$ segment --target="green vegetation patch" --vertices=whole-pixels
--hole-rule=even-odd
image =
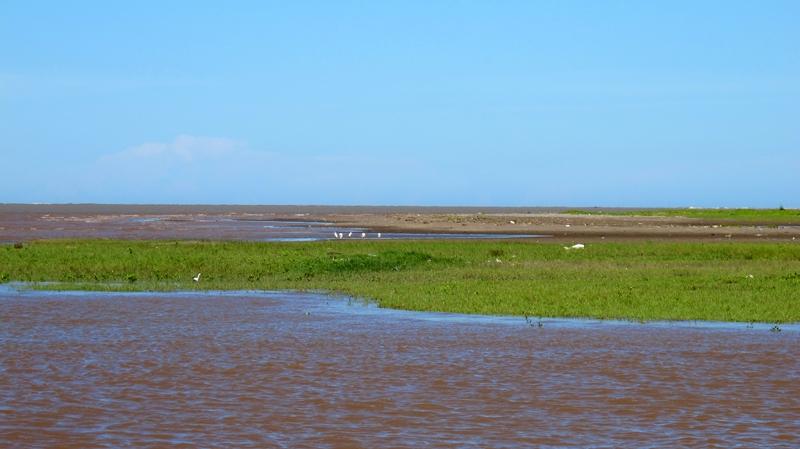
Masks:
[[[329,273],[349,273],[393,270],[398,271],[416,267],[423,264],[435,262],[439,263],[448,261],[446,259],[435,257],[427,253],[416,251],[390,251],[362,254],[346,254],[330,250],[326,256],[312,258],[305,262],[305,272],[310,275]]]
[[[375,300],[382,306],[412,310],[553,317],[587,317],[641,320],[701,320],[779,322],[800,322],[800,245],[792,243],[681,243],[668,242],[592,243],[582,250],[565,250],[562,245],[540,241],[390,241],[335,241],[294,243],[73,240],[32,242],[21,247],[0,246],[0,278],[3,282],[18,281],[34,283],[34,288],[104,290],[180,290],[205,289],[322,290]],[[199,271],[202,275],[200,282],[191,280]]]
[[[800,209],[787,209],[782,207],[777,209],[751,209],[747,208],[717,209],[680,208],[670,209],[651,209],[615,211],[591,210],[569,210],[564,213],[575,215],[601,215],[624,216],[665,217],[680,217],[710,220],[720,220],[769,223],[774,222],[800,223]]]

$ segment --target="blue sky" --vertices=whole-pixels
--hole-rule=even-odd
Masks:
[[[0,4],[0,202],[490,205],[800,207],[800,1],[501,1],[379,2],[320,1],[316,2],[59,2],[5,1]]]

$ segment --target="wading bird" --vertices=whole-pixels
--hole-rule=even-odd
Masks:
[[[563,248],[567,250],[574,249],[584,249],[585,247],[585,245],[580,243],[578,243],[569,247],[565,247]]]
[[[193,276],[193,281],[195,282],[199,282],[201,275],[201,273],[198,273],[194,278]]]
[[[366,233],[364,232],[361,233],[361,238],[365,238],[366,237]]]

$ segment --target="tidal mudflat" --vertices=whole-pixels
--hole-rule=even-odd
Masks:
[[[64,238],[263,240],[290,239],[328,239],[335,232],[361,232],[420,236],[436,235],[440,238],[482,235],[486,238],[502,235],[531,236],[546,235],[561,240],[578,239],[591,241],[614,240],[789,241],[800,239],[800,210],[780,209],[653,209],[595,208],[577,210],[561,207],[439,207],[325,206],[169,205],[55,204],[0,204],[0,241]]]
[[[4,290],[0,297],[0,440],[9,448],[174,447],[640,447],[645,446],[796,447],[800,440],[800,360],[795,356],[800,343],[800,331],[790,325],[779,333],[760,328],[662,326],[627,324],[530,323],[521,318],[502,319],[391,311],[363,305],[355,301],[313,294],[233,292],[152,293],[22,292]]]
[[[283,208],[256,209],[259,213],[251,213],[249,209],[214,207],[207,210],[201,207],[168,209],[157,207],[150,209],[133,206],[85,207],[51,207],[38,212],[33,207],[0,205],[0,244],[30,240],[77,238],[100,238],[134,240],[238,240],[271,242],[299,242],[333,240],[386,239],[480,239],[539,238],[547,235],[518,232],[482,232],[454,230],[450,232],[418,230],[409,233],[400,227],[371,229],[368,223],[362,224],[357,222],[339,223],[328,221],[329,215],[313,216],[303,212],[289,213]],[[298,211],[304,209],[288,209]]]

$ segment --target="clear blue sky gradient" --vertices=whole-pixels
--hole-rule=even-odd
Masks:
[[[260,2],[61,2],[5,1],[0,4],[0,202],[61,202],[486,205],[800,207],[800,1],[408,1],[393,2],[302,1]]]

